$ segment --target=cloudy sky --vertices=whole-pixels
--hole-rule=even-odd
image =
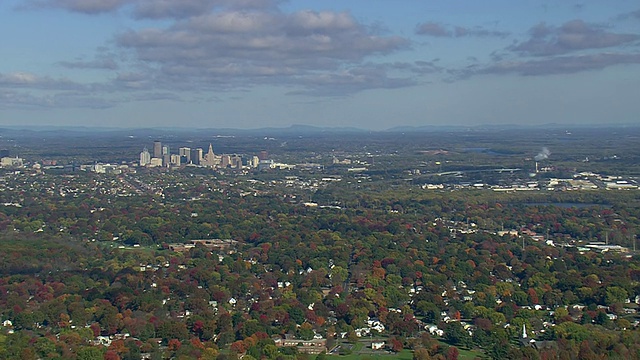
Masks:
[[[640,124],[640,2],[623,0],[607,1],[417,0],[0,0],[0,125],[68,125],[138,127],[251,128],[297,124],[325,126],[350,126],[378,130],[400,125],[559,124]]]

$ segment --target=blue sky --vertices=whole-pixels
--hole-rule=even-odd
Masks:
[[[323,126],[349,126],[377,130],[400,125],[573,124],[640,124],[640,4],[636,1],[563,1],[461,0],[457,1],[379,0],[291,0],[1,0],[0,9],[0,125],[72,125],[122,127],[252,128],[304,124]]]

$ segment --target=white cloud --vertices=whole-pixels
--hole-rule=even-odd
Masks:
[[[28,88],[43,89],[64,90],[81,89],[83,86],[67,79],[55,79],[45,76],[41,76],[27,72],[14,72],[10,73],[0,73],[0,88]]]
[[[614,47],[635,42],[640,40],[640,35],[609,32],[603,27],[587,23],[582,20],[571,20],[558,27],[550,26],[542,22],[530,29],[530,38],[523,42],[518,43],[511,47],[510,50],[525,55],[540,56],[559,55],[584,50],[598,49]]]
[[[31,0],[26,2],[26,7],[33,8],[60,8],[75,12],[87,14],[97,14],[115,11],[130,1],[131,0]]]
[[[449,26],[435,22],[427,22],[417,25],[415,34],[436,37],[445,37],[449,38],[460,37],[496,37],[503,38],[509,35],[509,33],[504,31],[486,29],[486,28],[479,26],[472,27],[454,26]]]
[[[304,85],[309,82],[299,80],[314,76],[329,76],[345,66],[355,66],[371,56],[391,53],[407,47],[409,40],[396,36],[380,36],[373,33],[364,25],[357,22],[349,13],[301,11],[290,14],[271,11],[224,11],[194,17],[179,21],[167,28],[150,28],[122,33],[117,37],[117,45],[134,52],[137,59],[148,65],[148,76],[155,79],[158,86],[182,86],[196,90],[260,84]],[[373,88],[380,86],[380,82],[374,81],[369,84]]]
[[[209,12],[215,9],[239,9],[243,10],[252,9],[273,9],[283,0],[26,0],[24,8],[58,8],[73,12],[93,15],[98,14],[114,12],[126,7],[132,7],[134,18],[145,19],[155,19],[172,18],[177,19],[190,17]]]

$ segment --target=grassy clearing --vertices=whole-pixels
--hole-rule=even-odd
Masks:
[[[473,350],[465,349],[458,347],[459,353],[458,359],[461,360],[471,360],[479,358],[483,359],[487,358],[483,352],[478,350]],[[452,345],[450,345],[445,342],[441,340],[438,340],[442,347],[449,347]]]
[[[360,354],[355,351],[349,355],[329,355],[326,357],[330,359],[351,360],[365,360],[369,359],[374,360],[412,360],[413,356],[413,352],[410,350],[404,350],[399,353],[391,353],[367,354]]]

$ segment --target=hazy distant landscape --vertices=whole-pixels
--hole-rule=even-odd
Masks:
[[[0,211],[0,360],[455,360],[512,359],[551,360],[640,359],[640,100],[640,7],[637,1],[485,1],[77,0],[1,0],[0,5]]]
[[[390,358],[406,359],[545,358],[594,356],[635,358],[640,353],[638,333],[640,293],[640,255],[637,251],[640,209],[638,128],[474,128],[425,131],[379,131],[294,127],[285,129],[227,130],[141,130],[0,129],[0,149],[3,153],[0,180],[0,358],[156,359],[167,358],[235,359]]]

